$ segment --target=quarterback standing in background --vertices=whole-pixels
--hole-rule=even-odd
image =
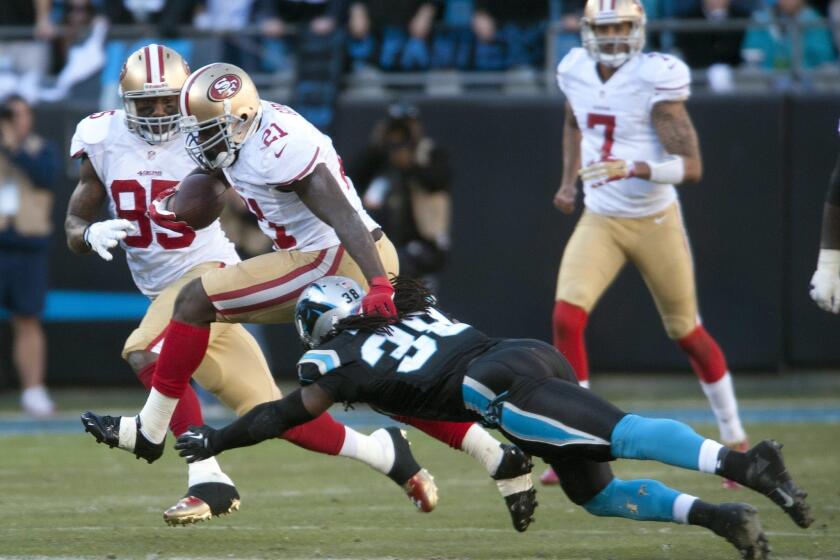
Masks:
[[[148,389],[178,292],[186,283],[206,272],[239,263],[239,257],[217,221],[197,232],[183,223],[160,223],[149,218],[147,208],[156,195],[178,183],[195,166],[185,150],[179,128],[178,95],[190,72],[186,63],[176,51],[153,43],[134,52],[126,62],[119,82],[125,109],[96,113],[80,121],[72,141],[71,156],[81,160],[79,183],[70,200],[65,226],[69,248],[78,253],[95,252],[107,262],[113,258],[109,251],[119,243],[125,251],[135,284],[152,302],[144,318],[125,343],[122,355]],[[217,323],[210,332],[207,351],[194,373],[195,379],[241,416],[259,403],[281,398],[259,346],[241,325]],[[362,435],[324,415],[295,432],[286,432],[284,438],[304,448],[328,454],[357,458],[386,474],[397,464],[414,465],[404,439],[394,430],[379,430],[371,436]],[[192,523],[238,509],[239,496],[233,483],[215,460],[194,463],[189,469],[187,495],[163,513],[166,522],[172,524]],[[203,419],[194,390],[187,384],[168,424],[176,437]],[[152,462],[157,456],[139,449],[143,441],[124,426],[117,426],[106,443],[130,450]],[[103,205],[107,203],[110,219],[96,221]]]
[[[249,75],[236,66],[216,62],[191,73],[180,89],[181,132],[186,134],[186,151],[180,141],[178,149],[201,167],[192,173],[210,174],[233,187],[257,219],[263,232],[274,242],[275,252],[224,266],[213,266],[196,271],[172,289],[167,309],[157,333],[166,333],[156,361],[148,363],[147,374],[151,391],[145,406],[136,417],[115,417],[84,413],[81,421],[97,440],[125,449],[152,462],[162,455],[167,426],[190,390],[189,382],[212,354],[216,331],[243,323],[292,323],[296,298],[307,285],[325,275],[346,274],[370,289],[362,304],[366,313],[394,316],[393,287],[385,274],[398,273],[398,260],[393,245],[364,210],[329,139],[289,107],[261,100]],[[486,430],[473,423],[425,421],[399,417],[436,438],[473,456],[495,479],[505,499],[511,486],[503,480],[516,478],[530,488],[530,463],[514,446],[502,446]],[[367,439],[382,444],[349,446],[359,457],[388,475],[391,469],[406,476],[396,480],[425,512],[433,508],[437,493],[430,475],[418,466],[409,472],[394,462],[406,463],[411,455],[404,440],[394,428],[384,431],[395,438]],[[173,228],[190,228],[167,209],[168,199],[178,192],[173,188],[154,193],[148,211],[153,220]],[[316,431],[317,442],[293,441],[305,447],[332,454],[343,453],[344,432],[337,438]],[[515,524],[529,524],[534,492],[517,492],[528,505],[524,510],[506,503]],[[233,355],[231,361],[219,365],[219,374],[238,382],[246,368]],[[345,428],[328,417],[315,419],[333,431]],[[269,391],[263,391],[259,403],[279,397]],[[182,167],[178,178],[191,171]]]
[[[554,198],[554,205],[567,215],[575,210],[578,175],[583,182],[585,210],[564,251],[558,277],[553,318],[554,344],[572,364],[581,385],[588,386],[589,375],[584,333],[588,317],[602,295],[628,260],[639,270],[654,299],[668,336],[686,353],[716,416],[723,443],[740,451],[747,448],[747,437],[740,421],[733,384],[722,350],[700,322],[692,259],[675,185],[698,182],[703,172],[697,136],[684,104],[690,93],[690,74],[687,65],[674,57],[654,52],[643,54],[646,15],[637,0],[588,0],[581,23],[583,48],[573,49],[557,66],[557,82],[566,99],[563,139],[563,173],[561,185]],[[558,481],[551,471],[542,476],[546,484]]]

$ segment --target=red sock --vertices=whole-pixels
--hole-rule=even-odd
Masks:
[[[200,403],[196,394],[192,387],[189,384],[180,399],[175,409],[169,426],[176,437],[182,434],[191,426],[199,426],[204,424]],[[155,367],[156,362],[152,362],[137,372],[137,376],[146,388],[150,389],[152,385],[152,377]]]
[[[467,432],[474,423],[468,422],[454,422],[427,420],[411,417],[399,416],[393,416],[394,420],[416,427],[428,435],[446,444],[455,449],[460,450],[464,438]]]
[[[181,398],[189,383],[190,378],[204,358],[209,341],[210,328],[199,327],[172,319],[168,326],[164,343],[152,379],[152,386],[161,393],[171,398]]]
[[[342,448],[345,438],[345,426],[335,421],[329,413],[325,412],[316,418],[310,421],[292,428],[283,433],[281,438],[305,449],[329,455],[338,455]]]
[[[709,334],[702,325],[698,325],[690,334],[678,340],[677,343],[688,356],[692,367],[699,378],[706,383],[713,383],[719,380],[724,376],[728,369],[724,355],[718,344]]]
[[[557,300],[553,313],[553,339],[554,345],[567,359],[575,371],[578,381],[588,380],[589,376],[588,359],[585,346],[584,333],[588,318],[587,312],[581,308],[561,300]]]

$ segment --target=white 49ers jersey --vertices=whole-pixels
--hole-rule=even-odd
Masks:
[[[262,231],[273,240],[276,250],[316,251],[340,244],[333,228],[314,215],[293,190],[292,184],[310,174],[318,164],[325,164],[351,205],[357,212],[369,231],[377,228],[378,224],[366,213],[352,183],[344,174],[341,161],[333,147],[331,139],[290,108],[283,105],[262,100],[262,114],[259,127],[243,145],[234,164],[224,170],[229,182],[246,203],[249,209],[257,218]]]
[[[175,185],[196,167],[185,150],[181,135],[163,144],[150,145],[127,128],[123,110],[97,112],[80,121],[71,142],[70,157],[78,158],[85,154],[90,160],[100,180],[106,188],[110,215],[128,220],[136,227],[136,233],[125,238],[120,244],[125,251],[134,282],[145,295],[153,297],[186,272],[199,264],[216,261],[231,264],[240,260],[232,244],[226,237],[217,220],[206,228],[196,231],[185,225],[178,230],[167,229],[153,222],[149,217],[148,208],[152,199],[163,190]]]
[[[635,161],[660,161],[667,155],[660,142],[651,121],[651,110],[655,103],[662,101],[682,101],[690,96],[690,73],[688,67],[675,57],[658,53],[648,53],[636,55],[619,68],[607,82],[603,82],[597,72],[596,63],[583,48],[574,48],[566,55],[557,67],[557,82],[571,106],[582,134],[581,162],[583,166],[606,159],[617,159]],[[596,189],[584,183],[584,204],[591,212],[618,217],[643,217],[659,212],[677,199],[674,185],[664,185],[637,178],[611,182]]]

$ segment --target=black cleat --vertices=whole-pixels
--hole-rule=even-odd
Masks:
[[[412,503],[422,512],[426,513],[430,512],[435,508],[438,501],[438,489],[431,474],[417,463],[410,449],[409,443],[403,431],[395,426],[378,430],[371,436],[376,437],[377,432],[385,432],[392,442],[395,455],[394,463],[387,475],[390,478],[402,488]]]
[[[771,550],[767,539],[763,532],[756,510],[753,506],[743,503],[726,503],[718,505],[710,528],[716,534],[724,538],[738,550],[743,560],[763,560],[768,558]]]
[[[503,456],[492,478],[495,480],[499,480],[515,478],[522,475],[529,474],[533,468],[533,464],[530,456],[514,445],[508,444],[499,444],[503,451]]]
[[[808,494],[797,486],[787,471],[781,452],[782,444],[774,440],[764,440],[745,453],[749,462],[743,484],[748,487],[767,496],[787,513],[799,527],[806,528],[812,524],[813,520],[809,506],[805,500]]]
[[[504,454],[492,478],[497,481],[497,485],[502,493],[514,527],[518,532],[524,532],[534,520],[533,514],[538,504],[536,500],[536,492],[530,477],[533,465],[531,457],[515,445],[507,444],[499,444]]]
[[[133,453],[138,459],[142,458],[152,463],[163,455],[165,447],[165,440],[157,444],[151,442],[141,433],[139,416],[134,417],[136,434],[134,447],[129,448],[120,444],[120,422],[123,417],[105,415],[101,416],[89,411],[81,414],[81,420],[86,432],[91,433],[98,443],[105,443],[111,448],[117,447]]]
[[[186,495],[173,506],[167,509],[163,515],[165,522],[170,525],[181,525],[192,524],[218,516],[228,514],[238,510],[240,506],[240,497],[235,487],[227,484],[215,482],[211,482],[194,485],[189,488]]]
[[[539,503],[536,500],[536,491],[532,486],[530,489],[505,496],[505,502],[511,517],[514,528],[520,532],[524,532],[534,520],[534,512]]]

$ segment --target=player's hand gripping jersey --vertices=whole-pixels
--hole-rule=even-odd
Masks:
[[[318,383],[336,402],[364,402],[391,414],[458,421],[476,419],[464,409],[461,386],[466,369],[471,360],[497,342],[466,323],[454,323],[436,308],[430,308],[425,312],[413,314],[390,326],[387,332],[378,333],[346,331],[313,350],[307,351],[298,362],[298,374],[302,384]]]
[[[107,191],[109,213],[115,218],[123,218],[133,223],[136,231],[121,241],[135,284],[146,296],[155,296],[189,270],[200,264],[215,261],[231,264],[240,261],[233,245],[226,237],[217,220],[206,228],[196,231],[184,224],[177,230],[167,229],[152,221],[147,210],[152,199],[162,191],[175,185],[196,167],[185,151],[180,135],[162,144],[150,145],[127,128],[123,110],[97,112],[80,121],[72,140],[70,153],[73,158],[87,156]]]
[[[575,48],[567,54],[557,67],[557,82],[572,108],[582,134],[581,161],[583,167],[606,159],[637,161],[657,161],[669,156],[661,144],[651,121],[651,109],[659,101],[684,101],[690,96],[690,75],[688,67],[681,61],[669,55],[650,53],[635,56],[621,66],[609,80],[603,83],[596,69],[596,63],[583,48]],[[673,185],[660,184],[634,177],[608,183],[596,188],[584,182],[584,203],[588,209],[599,214],[618,217],[642,217],[658,213],[676,200],[677,195]]]
[[[329,138],[289,107],[263,100],[261,104],[262,111],[259,129],[243,145],[234,164],[224,169],[227,179],[257,218],[262,231],[273,240],[276,250],[316,251],[339,245],[339,241],[333,229],[310,211],[293,190],[292,184],[310,174],[319,163],[325,164],[354,209],[358,212],[368,230],[376,229],[378,225],[364,210],[351,182],[344,174],[341,162]]]

